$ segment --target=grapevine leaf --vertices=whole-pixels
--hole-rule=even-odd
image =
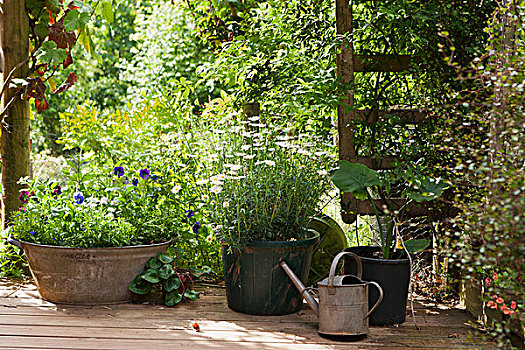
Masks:
[[[69,11],[66,16],[64,20],[64,27],[69,31],[73,31],[78,29],[82,30],[86,26],[90,19],[90,14],[86,12],[80,12],[75,10],[73,11]]]
[[[108,23],[112,23],[114,19],[114,15],[112,6],[111,1],[102,1],[101,6],[101,13],[104,18]]]
[[[36,58],[42,62],[51,63],[51,62],[55,65],[62,63],[66,59],[67,55],[66,51],[64,49],[58,48],[56,43],[48,40],[48,41],[44,42],[41,47],[37,50],[36,54]]]
[[[74,85],[77,81],[77,77],[75,73],[74,72],[70,72],[65,82],[60,85],[60,87],[53,92],[51,93],[54,95],[62,92],[67,90]]]

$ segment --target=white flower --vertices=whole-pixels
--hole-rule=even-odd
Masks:
[[[275,162],[270,160],[265,160],[267,161],[263,161],[269,166],[275,166],[276,163]]]
[[[206,239],[207,242],[210,243],[212,242],[214,237],[213,238],[213,234],[211,234],[207,236]]]
[[[255,155],[245,155],[244,158],[249,160],[255,158]]]
[[[250,149],[251,147],[251,145],[244,145],[240,148],[245,151],[246,151]]]
[[[320,170],[319,169],[318,174],[322,176],[325,176],[329,173],[325,170]]]
[[[238,157],[243,157],[247,154],[243,153],[235,153],[235,156]]]
[[[211,205],[215,205],[216,203],[215,199],[214,201],[213,199],[210,203]]]
[[[259,120],[259,116],[254,116],[247,119],[250,120],[248,121],[255,122]]]
[[[223,208],[229,208],[229,202],[224,202],[223,204]]]
[[[203,195],[202,198],[203,201],[208,201],[209,200],[209,196],[207,195]]]
[[[197,180],[196,183],[198,185],[204,185],[208,183],[209,181],[210,180],[202,179],[201,180]]]
[[[269,153],[270,152],[274,152],[275,150],[275,148],[268,148]]]
[[[328,153],[324,151],[321,152],[314,152],[314,156],[315,155],[319,157],[324,155]]]
[[[181,185],[178,184],[174,186],[171,190],[171,192],[175,194],[179,192],[182,189]]]
[[[211,187],[210,191],[213,193],[218,194],[222,191],[222,187],[218,186],[219,185],[215,185]]]
[[[109,198],[107,197],[102,197],[100,200],[100,204],[105,205],[107,205],[109,202]]]

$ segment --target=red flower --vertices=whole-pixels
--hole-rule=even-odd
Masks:
[[[485,284],[488,286],[492,285],[491,284],[491,280],[488,276],[485,280]]]
[[[500,297],[499,296],[496,300],[496,301],[498,304],[502,304],[504,301],[504,299]]]
[[[499,279],[498,278],[497,274],[494,272],[493,275],[492,279],[495,280]]]
[[[511,309],[515,310],[517,305],[515,301],[512,301],[510,307]]]
[[[491,300],[487,302],[487,306],[491,308],[492,309],[493,309],[497,308],[497,304],[496,304]]]

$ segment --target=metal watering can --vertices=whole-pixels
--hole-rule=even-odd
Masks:
[[[367,334],[368,330],[368,319],[370,315],[379,305],[383,298],[383,292],[381,287],[375,282],[367,282],[361,280],[362,274],[362,265],[360,259],[356,254],[349,252],[341,252],[334,259],[331,265],[329,277],[318,283],[319,295],[319,302],[309,293],[304,285],[283,260],[280,264],[281,266],[297,288],[319,319],[318,333],[322,335],[341,336],[354,336]],[[357,276],[351,275],[335,276],[335,271],[340,258],[344,255],[350,255],[356,260],[358,269]],[[379,291],[379,298],[375,305],[368,311],[368,288],[369,284],[374,285]]]

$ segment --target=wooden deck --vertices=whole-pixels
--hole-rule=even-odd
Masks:
[[[491,349],[495,347],[480,341],[476,336],[470,338],[469,333],[475,332],[467,325],[471,318],[465,311],[418,302],[416,306],[416,319],[421,329],[417,330],[410,319],[396,327],[371,327],[368,337],[349,342],[327,340],[317,335],[317,317],[306,307],[300,312],[292,315],[267,317],[246,315],[231,311],[227,306],[223,289],[200,286],[201,298],[196,302],[183,304],[170,308],[158,305],[126,304],[90,307],[57,305],[41,300],[34,286],[30,284],[14,284],[0,280],[0,349],[204,349],[349,349]],[[191,326],[197,322],[200,328],[199,333]]]

